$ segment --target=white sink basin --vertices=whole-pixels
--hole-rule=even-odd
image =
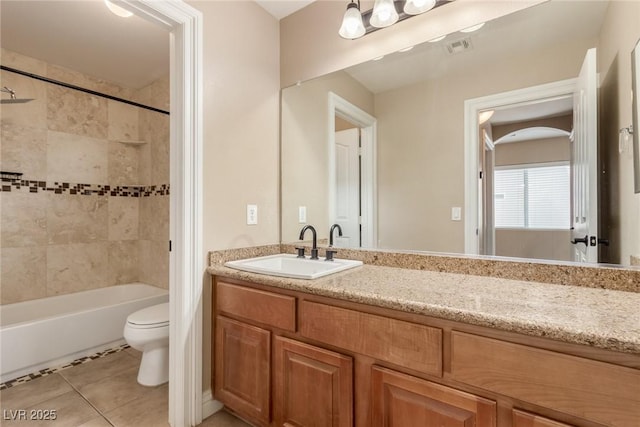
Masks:
[[[249,272],[290,278],[307,279],[313,279],[325,276],[359,266],[363,264],[361,261],[338,259],[332,261],[316,260],[297,258],[297,256],[292,254],[279,254],[268,256],[226,262],[225,266],[240,270]]]

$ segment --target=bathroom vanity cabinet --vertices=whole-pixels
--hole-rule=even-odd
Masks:
[[[241,417],[258,426],[407,427],[418,426],[495,427],[640,426],[640,356],[498,330],[243,281],[229,277],[213,276],[214,340],[215,344],[213,378],[215,397]]]

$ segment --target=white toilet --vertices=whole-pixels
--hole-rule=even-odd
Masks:
[[[124,330],[124,338],[132,348],[143,352],[137,379],[138,383],[145,386],[154,386],[162,384],[168,381],[169,371],[169,303],[163,303],[142,309],[129,315]]]

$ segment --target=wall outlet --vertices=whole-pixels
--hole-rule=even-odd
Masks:
[[[299,206],[299,223],[302,224],[306,223],[307,221],[307,215],[306,206]]]
[[[247,206],[246,212],[247,220],[247,225],[254,225],[258,224],[258,210],[257,205],[253,205],[249,204]]]
[[[452,207],[451,210],[451,220],[456,221],[461,221],[461,207]]]

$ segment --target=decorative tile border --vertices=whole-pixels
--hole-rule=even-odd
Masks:
[[[86,184],[59,182],[49,183],[42,181],[11,179],[2,179],[0,191],[2,192],[23,191],[32,193],[49,192],[56,194],[87,195],[101,195],[124,197],[143,197],[163,195],[169,195],[169,184],[142,186],[117,186],[93,184]]]
[[[131,347],[127,344],[123,344],[118,347],[110,349],[77,359],[69,363],[59,367],[51,368],[46,368],[39,371],[22,376],[4,383],[0,383],[0,391],[46,376],[59,372],[66,369],[87,363],[97,359],[105,357],[112,354],[118,353]]]

